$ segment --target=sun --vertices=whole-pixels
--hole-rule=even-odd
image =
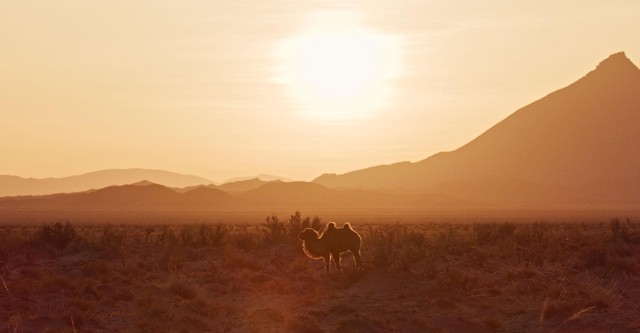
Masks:
[[[399,38],[393,35],[377,33],[359,24],[359,17],[351,12],[325,12],[312,15],[309,26],[300,34],[285,40],[276,46],[276,55],[278,59],[278,82],[286,84],[289,92],[305,115],[314,119],[337,120],[353,119],[369,117],[388,103],[393,93],[391,81],[400,74],[400,45]]]

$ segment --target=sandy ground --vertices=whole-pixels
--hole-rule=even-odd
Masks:
[[[633,241],[614,244],[598,230],[605,227],[583,227],[582,238],[559,246],[556,241],[574,231],[553,228],[549,230],[542,246],[534,241],[525,246],[516,242],[518,231],[504,239],[479,244],[473,228],[439,226],[439,231],[413,227],[368,227],[361,232],[368,245],[363,246],[364,272],[356,271],[350,254],[343,254],[344,271],[325,272],[323,262],[305,258],[298,243],[264,241],[245,245],[242,236],[257,235],[261,228],[235,226],[221,244],[193,244],[176,239],[160,241],[158,228],[146,235],[144,227],[119,227],[106,232],[99,227],[80,231],[81,238],[62,249],[34,240],[35,230],[3,229],[5,246],[0,254],[2,283],[0,287],[0,332],[640,332],[640,294],[639,245]],[[427,236],[420,246],[413,248],[411,239],[422,232]],[[381,242],[380,237],[395,233],[399,243]],[[21,242],[6,235],[22,236]],[[398,228],[406,231],[399,237]]]

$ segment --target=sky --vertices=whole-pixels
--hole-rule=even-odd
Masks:
[[[324,173],[342,173],[376,165],[405,161],[419,161],[435,153],[457,149],[521,107],[579,79],[612,53],[623,51],[635,63],[640,64],[639,22],[640,2],[634,0],[606,1],[412,1],[335,1],[274,0],[252,1],[144,0],[131,1],[109,0],[4,0],[0,6],[0,173],[25,177],[62,177],[110,168],[152,168],[202,176],[217,181],[266,173],[296,180],[310,180]]]

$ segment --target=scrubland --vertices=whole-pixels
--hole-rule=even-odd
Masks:
[[[333,270],[327,275],[323,262],[306,258],[295,235],[306,227],[321,229],[327,221],[295,214],[289,217],[268,216],[265,220],[244,224],[154,225],[85,225],[57,222],[41,225],[0,225],[0,332],[640,332],[640,226],[629,219],[613,219],[595,223],[437,223],[352,224],[363,238],[362,256],[366,267],[364,272],[356,271],[350,254],[343,254],[343,272]]]

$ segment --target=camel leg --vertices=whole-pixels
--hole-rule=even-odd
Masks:
[[[335,263],[336,267],[338,270],[342,270],[340,263],[340,253],[333,253],[332,255],[334,263]]]
[[[325,268],[328,273],[330,269],[330,254],[327,254],[324,256]]]
[[[358,269],[362,270],[363,268],[363,262],[361,258],[360,253],[359,251],[351,251],[353,255],[354,261]]]

